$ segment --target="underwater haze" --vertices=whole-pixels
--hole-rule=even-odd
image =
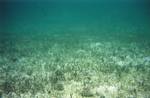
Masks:
[[[0,98],[150,98],[150,24],[150,1],[146,0],[5,0],[1,0],[0,3]]]

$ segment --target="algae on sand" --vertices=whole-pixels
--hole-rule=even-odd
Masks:
[[[120,2],[114,3],[92,1],[85,2],[87,1],[80,2],[76,1],[71,3],[66,1],[61,3],[52,1],[50,2],[19,2],[0,2],[0,4],[5,3],[4,13],[5,17],[4,21],[5,28],[0,29],[1,36],[0,37],[0,96],[7,98],[17,98],[21,96],[21,98],[30,98],[37,97],[44,98],[54,97],[70,98],[68,97],[77,98],[88,97],[92,98],[103,97],[101,98],[107,97],[114,98],[119,97],[123,98],[130,97],[144,98],[145,97],[150,96],[150,59],[149,61],[150,53],[150,39],[148,38],[150,29],[150,21],[147,6],[140,5],[139,3]]]

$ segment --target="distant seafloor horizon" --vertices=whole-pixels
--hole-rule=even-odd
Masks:
[[[16,33],[23,34],[34,33],[31,35],[36,35],[36,33],[44,33],[42,34],[48,33],[46,34],[53,32],[53,29],[57,29],[63,32],[63,31],[71,29],[81,29],[81,31],[73,32],[76,33],[80,33],[82,32],[94,34],[94,32],[96,32],[101,35],[106,34],[114,35],[117,33],[128,35],[132,34],[136,36],[136,34],[143,35],[143,36],[149,34],[149,25],[150,21],[149,17],[150,13],[148,3],[125,2],[126,1],[119,2],[105,1],[107,2],[101,1],[90,1],[79,1],[73,2],[65,0],[64,2],[62,1],[51,1],[47,2],[33,1],[24,1],[20,2],[15,1],[9,2],[10,1],[5,2],[1,1],[1,10],[2,8],[1,21],[2,25],[0,30],[1,34],[10,33],[10,35],[16,35],[12,33]],[[92,31],[90,33],[90,30],[94,30]]]

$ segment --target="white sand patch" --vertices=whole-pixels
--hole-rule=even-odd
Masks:
[[[105,96],[107,98],[112,98],[117,97],[118,89],[118,87],[114,86],[102,85],[96,88],[95,89],[96,95],[103,96]]]
[[[79,98],[78,92],[80,91],[82,86],[81,82],[77,82],[72,80],[69,84],[68,82],[68,86],[67,84],[63,87],[65,87],[64,91],[65,93],[64,94],[64,98],[71,98],[69,97],[75,98]]]
[[[99,42],[95,42],[97,43],[91,43],[90,46],[92,48],[97,48],[103,46],[103,44]]]

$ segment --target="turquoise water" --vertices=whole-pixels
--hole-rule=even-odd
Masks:
[[[106,98],[150,98],[150,77],[149,79],[150,71],[150,12],[149,1],[135,0],[130,1],[126,0],[119,1],[119,0],[104,1],[92,0],[94,1],[86,0],[69,1],[69,0],[33,1],[18,1],[17,0],[11,1],[7,0],[5,1],[0,1],[0,98],[38,98],[57,98]]]
[[[70,29],[74,29],[76,30],[81,29],[81,31],[74,32],[74,30],[71,30],[75,33],[85,32],[86,34],[88,30],[93,36],[95,31],[96,33],[97,34],[104,35],[107,33],[108,35],[113,34],[111,35],[116,35],[116,33],[118,33],[125,35],[136,35],[140,34],[143,36],[148,34],[149,32],[149,10],[148,3],[129,2],[129,1],[120,2],[98,1],[63,1],[48,1],[38,2],[33,1],[19,2],[10,2],[6,2],[1,4],[3,8],[2,15],[3,27],[1,30],[2,33],[11,33],[13,34],[11,35],[16,35],[12,33],[17,33],[23,34],[28,33],[35,35],[38,33],[52,33],[54,29],[60,30],[60,32],[64,32]],[[68,32],[70,35],[69,31]],[[34,34],[32,33],[35,32]]]

